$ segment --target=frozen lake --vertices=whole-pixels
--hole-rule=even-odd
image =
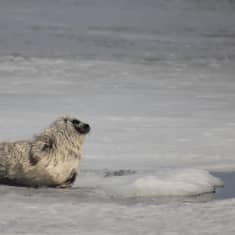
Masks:
[[[157,1],[151,0],[144,1],[134,0],[123,1],[93,0],[51,0],[47,1],[3,0],[0,4],[0,141],[11,141],[29,138],[49,125],[54,119],[64,114],[72,114],[91,124],[92,130],[85,143],[80,175],[76,181],[73,189],[31,189],[0,186],[0,230],[2,234],[160,234],[166,235],[199,234],[234,235],[235,203],[234,192],[235,148],[235,3],[231,0],[226,1],[206,0],[202,1],[184,0]]]
[[[39,1],[33,0],[1,0],[0,7],[0,56],[11,55],[45,57],[72,57],[81,56],[86,58],[123,59],[131,58],[135,60],[152,61],[173,60],[200,61],[235,60],[234,32],[235,4],[233,0],[171,0],[167,1],[163,0],[88,0],[43,0]]]
[[[235,199],[216,200],[215,194],[211,193],[221,184],[222,176],[213,177],[206,171],[233,171],[235,167],[234,153],[235,129],[234,121],[235,115],[234,101],[235,87],[233,73],[234,67],[232,62],[223,64],[218,63],[205,66],[170,63],[145,64],[76,59],[58,59],[2,57],[0,63],[1,86],[0,91],[0,104],[2,111],[0,122],[1,140],[27,139],[38,132],[61,114],[70,113],[91,124],[92,130],[84,146],[84,156],[81,163],[81,173],[76,182],[74,190],[26,189],[1,186],[1,221],[0,226],[3,234],[62,234],[66,233],[75,234],[79,231],[83,234],[130,234],[155,233],[156,229],[161,234],[183,234],[203,234],[207,233],[220,234],[233,234],[235,211],[234,212]],[[128,175],[112,177],[112,173],[121,169],[127,170]]]

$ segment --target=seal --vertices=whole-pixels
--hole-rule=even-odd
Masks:
[[[78,173],[81,158],[82,146],[84,142],[86,134],[88,134],[90,130],[89,124],[83,122],[76,118],[69,116],[60,117],[38,135],[35,136],[30,140],[11,142],[4,142],[0,143],[0,184],[4,184],[17,186],[38,187],[71,187],[75,180]]]

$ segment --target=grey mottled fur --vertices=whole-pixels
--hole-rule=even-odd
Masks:
[[[15,185],[35,187],[45,186],[50,187],[63,187],[70,186],[75,180],[78,170],[81,157],[81,149],[85,135],[89,130],[85,133],[81,133],[77,130],[84,125],[89,126],[71,117],[62,117],[53,122],[50,127],[46,129],[40,134],[36,136],[31,140],[27,141],[20,141],[9,143],[0,143],[0,183]],[[73,120],[78,121],[73,125]]]

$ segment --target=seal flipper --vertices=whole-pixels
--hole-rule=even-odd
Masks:
[[[32,166],[36,165],[40,160],[43,156],[45,154],[41,154],[44,152],[47,153],[53,149],[55,145],[55,139],[49,136],[45,135],[43,136],[39,136],[34,139],[36,140],[32,142],[29,154],[29,161]]]
[[[78,173],[74,170],[73,169],[66,181],[62,184],[57,186],[59,188],[67,188],[72,187],[72,185],[76,179],[77,174]]]

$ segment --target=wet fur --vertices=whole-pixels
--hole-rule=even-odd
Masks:
[[[54,122],[50,127],[46,129],[40,134],[36,136],[31,140],[27,141],[19,141],[11,143],[0,143],[0,183],[4,184],[24,186],[37,187],[43,186],[50,187],[69,187],[75,180],[78,170],[81,157],[81,149],[85,135],[78,133],[71,122],[72,118],[68,117],[62,117]]]

